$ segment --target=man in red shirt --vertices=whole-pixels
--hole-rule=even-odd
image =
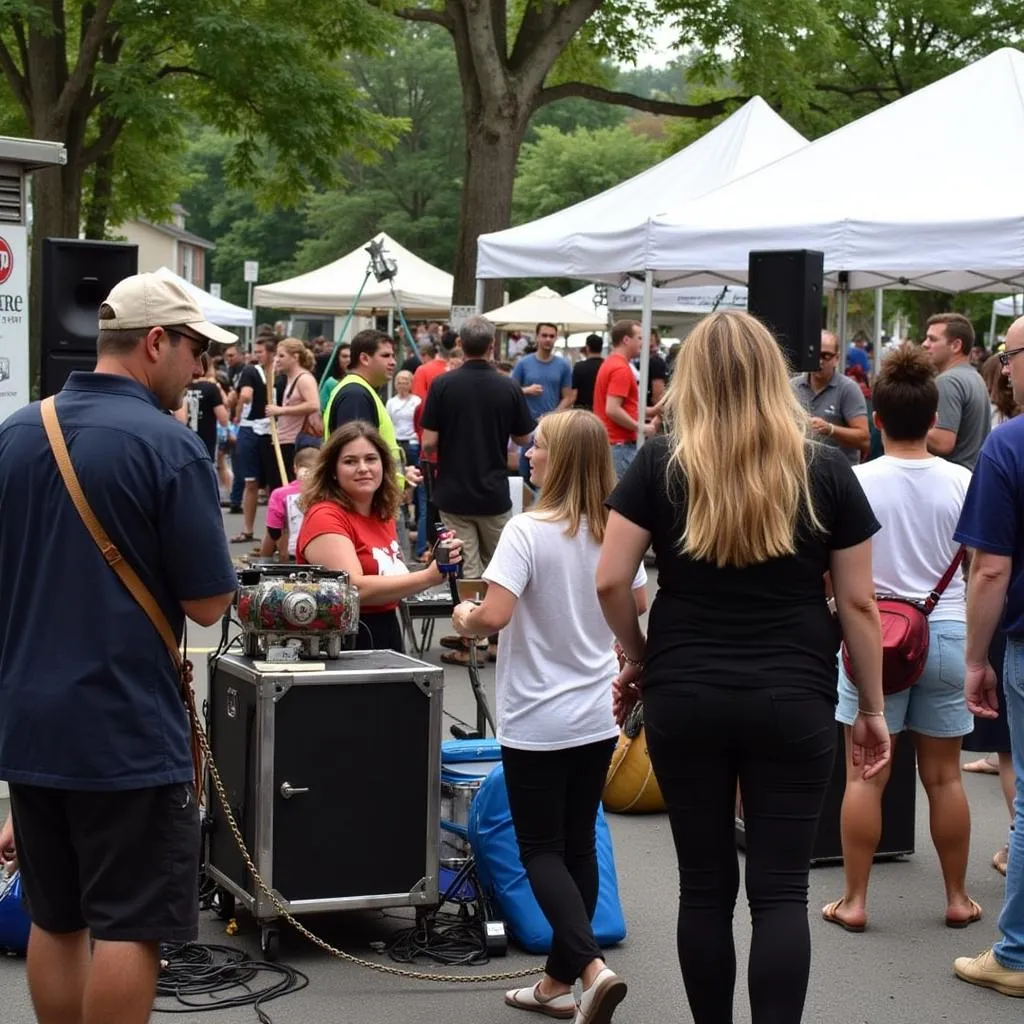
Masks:
[[[434,379],[446,372],[449,368],[450,350],[439,343],[433,343],[434,353],[434,358],[423,362],[414,371],[412,387],[412,394],[420,398],[421,404],[425,403],[427,394]]]
[[[616,474],[620,479],[636,455],[636,437],[642,425],[646,437],[654,433],[654,424],[645,424],[639,419],[638,386],[630,361],[639,356],[643,343],[641,323],[629,320],[615,322],[612,329],[612,351],[599,368],[594,387],[594,412],[604,425],[609,437]]]

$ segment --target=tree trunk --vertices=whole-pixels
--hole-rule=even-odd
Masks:
[[[455,257],[453,303],[457,305],[472,305],[476,298],[476,274],[477,238],[482,234],[507,228],[510,224],[513,188],[519,152],[527,125],[515,125],[499,115],[488,117],[467,110],[466,121],[466,160],[461,201],[459,234]],[[484,311],[502,305],[503,282],[498,279],[485,282]]]
[[[84,234],[86,238],[102,240],[105,234],[112,198],[114,159],[114,151],[113,147],[101,156],[94,165],[93,173],[92,190],[84,221]]]

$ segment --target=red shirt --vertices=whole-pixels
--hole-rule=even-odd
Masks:
[[[306,511],[296,547],[296,563],[310,564],[304,553],[307,545],[317,537],[333,534],[347,537],[353,543],[359,562],[363,575],[399,575],[408,573],[399,544],[394,520],[383,521],[377,518],[347,511],[332,500],[315,503]],[[374,612],[394,610],[399,605],[396,601],[371,607]]]
[[[414,373],[411,392],[425,402],[430,385],[437,377],[446,372],[448,365],[446,361],[439,358],[435,358],[429,362],[418,367]]]
[[[610,396],[623,398],[622,410],[634,420],[638,420],[638,385],[632,369],[626,359],[621,353],[614,351],[602,362],[595,380],[593,410],[605,427],[611,444],[619,444],[636,440],[636,431],[626,429],[609,419],[606,412],[606,400]]]

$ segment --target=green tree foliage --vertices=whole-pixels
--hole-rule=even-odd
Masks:
[[[566,134],[551,126],[538,128],[537,141],[524,145],[520,158],[513,199],[513,222],[523,223],[551,214],[621,183],[653,165],[659,158],[658,148],[648,140],[637,136],[626,124],[614,127],[593,129],[581,128]]]
[[[339,257],[383,230],[428,261],[450,271],[457,237],[462,168],[465,148],[458,75],[450,38],[431,25],[408,25],[379,57],[347,60],[348,72],[357,84],[367,109],[382,117],[401,120],[409,126],[395,147],[372,162],[343,161],[346,185],[312,197],[305,209],[309,235],[297,252],[294,267],[301,273]]]

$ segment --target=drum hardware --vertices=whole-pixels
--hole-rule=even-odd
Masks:
[[[280,785],[280,792],[283,799],[291,799],[293,796],[307,793],[310,791],[309,787],[293,787],[289,782],[285,781]]]
[[[316,567],[275,564],[255,564],[239,572],[239,588],[236,599],[238,618],[242,627],[243,649],[247,656],[273,663],[296,663],[303,660],[337,659],[342,651],[354,648],[359,621],[359,596],[347,572]]]

